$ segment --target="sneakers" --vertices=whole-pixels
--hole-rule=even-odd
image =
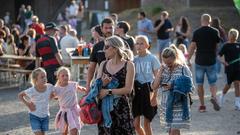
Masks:
[[[240,111],[240,100],[236,99],[235,100],[235,109]]]
[[[219,97],[219,106],[222,107],[223,107],[223,105],[225,101],[224,95],[221,94]]]
[[[220,107],[217,102],[216,98],[211,98],[210,100],[213,105],[213,109],[216,111],[219,111],[220,109]]]
[[[206,112],[206,106],[201,106],[203,105],[199,106],[199,112],[201,113]]]

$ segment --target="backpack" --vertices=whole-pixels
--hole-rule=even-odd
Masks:
[[[86,96],[85,96],[79,101],[79,105],[81,109],[80,110],[80,117],[81,121],[85,124],[95,124],[99,123],[102,119],[102,112],[99,110],[96,102],[88,103],[85,102]]]

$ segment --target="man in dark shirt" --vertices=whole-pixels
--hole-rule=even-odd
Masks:
[[[92,52],[90,56],[90,63],[88,68],[87,79],[86,88],[88,92],[90,88],[91,80],[93,79],[97,64],[98,65],[100,65],[101,62],[105,60],[106,60],[104,51],[103,50],[105,45],[104,41],[101,41],[94,45]],[[103,35],[104,33],[104,38],[105,38],[109,37],[113,35],[113,33],[114,27],[113,29],[114,24],[113,20],[110,18],[105,18],[101,23],[101,28]]]
[[[132,36],[128,35],[128,33],[130,29],[130,24],[128,22],[124,21],[120,21],[116,26],[115,31],[115,35],[116,35],[122,38],[125,44],[126,48],[131,49],[131,51],[134,53],[132,54],[136,54],[136,51],[134,46],[135,44],[135,40]]]
[[[62,65],[63,65],[62,59],[60,53],[58,52],[57,43],[54,37],[54,36],[58,30],[55,23],[49,22],[51,23],[49,23],[45,25],[45,29],[46,35],[42,36],[41,38],[37,40],[36,51],[36,68],[41,66],[46,70],[48,82],[54,85],[56,83],[56,79],[55,72],[58,70],[56,69]],[[40,57],[42,58],[40,62]]]
[[[195,68],[196,78],[196,82],[198,90],[198,94],[200,101],[199,113],[200,112],[205,112],[206,108],[204,102],[204,87],[203,89],[204,77],[205,73],[206,73],[210,87],[211,95],[212,97],[210,101],[213,103],[213,107],[217,112],[220,108],[217,102],[216,97],[217,88],[216,87],[217,76],[216,67],[216,54],[217,44],[220,40],[220,38],[218,30],[212,27],[210,27],[211,17],[209,14],[203,14],[201,17],[201,23],[202,27],[198,28],[193,34],[193,37],[191,45],[189,47],[189,54],[188,63],[190,63],[190,60],[192,56],[196,49]]]
[[[159,54],[159,58],[161,63],[161,52],[167,47],[171,44],[170,36],[169,35],[172,30],[173,32],[173,28],[171,23],[168,18],[169,16],[168,12],[166,11],[162,11],[161,14],[161,18],[156,21],[154,25],[154,29],[157,33],[157,43]]]

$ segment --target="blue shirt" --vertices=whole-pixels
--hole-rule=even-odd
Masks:
[[[136,69],[135,80],[139,81],[142,84],[148,82],[152,82],[154,78],[154,70],[159,69],[160,67],[160,63],[156,56],[150,53],[145,56],[141,57],[140,56],[136,56],[134,59],[135,69]]]
[[[152,39],[150,34],[146,32],[140,31],[143,29],[145,29],[151,32],[153,32],[154,28],[153,27],[152,21],[146,18],[143,19],[138,21],[137,23],[138,35],[144,35],[148,37],[149,42],[152,42]]]

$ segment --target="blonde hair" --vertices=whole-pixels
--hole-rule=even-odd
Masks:
[[[162,54],[162,58],[172,58],[176,61],[174,62],[181,65],[185,65],[186,64],[184,55],[183,54],[173,43],[172,45],[171,45],[163,50]]]
[[[169,14],[167,11],[162,11],[161,14],[163,17],[168,18]]]
[[[205,22],[210,23],[212,20],[210,15],[208,14],[204,14],[201,16],[201,20]]]
[[[146,37],[148,36],[143,35],[139,35],[135,37],[135,41],[139,40],[143,40],[143,42],[146,42],[144,43],[148,45],[148,47],[147,49],[150,47],[148,38]]]
[[[182,51],[183,53],[183,54],[187,54],[187,49],[185,45],[183,44],[179,44],[178,49]],[[183,49],[183,50],[180,49],[181,46]]]
[[[118,55],[122,58],[126,60],[133,60],[133,55],[132,51],[125,47],[124,41],[119,37],[114,35],[115,36],[113,36],[106,38],[105,43],[107,42],[108,43],[113,47],[117,49],[118,49]]]
[[[44,73],[46,75],[47,74],[45,70],[46,69],[41,68],[37,68],[33,70],[31,74],[31,83],[34,87],[36,85],[36,81],[38,76],[40,73]]]
[[[237,40],[239,35],[239,31],[237,29],[231,28],[228,33],[228,36],[232,36],[236,39],[234,40]]]
[[[70,78],[71,73],[70,75],[70,70],[66,67],[63,66],[59,68],[58,69],[56,72],[57,80],[56,84],[59,84],[59,79],[58,81],[59,76],[62,71],[66,71],[68,74]]]

